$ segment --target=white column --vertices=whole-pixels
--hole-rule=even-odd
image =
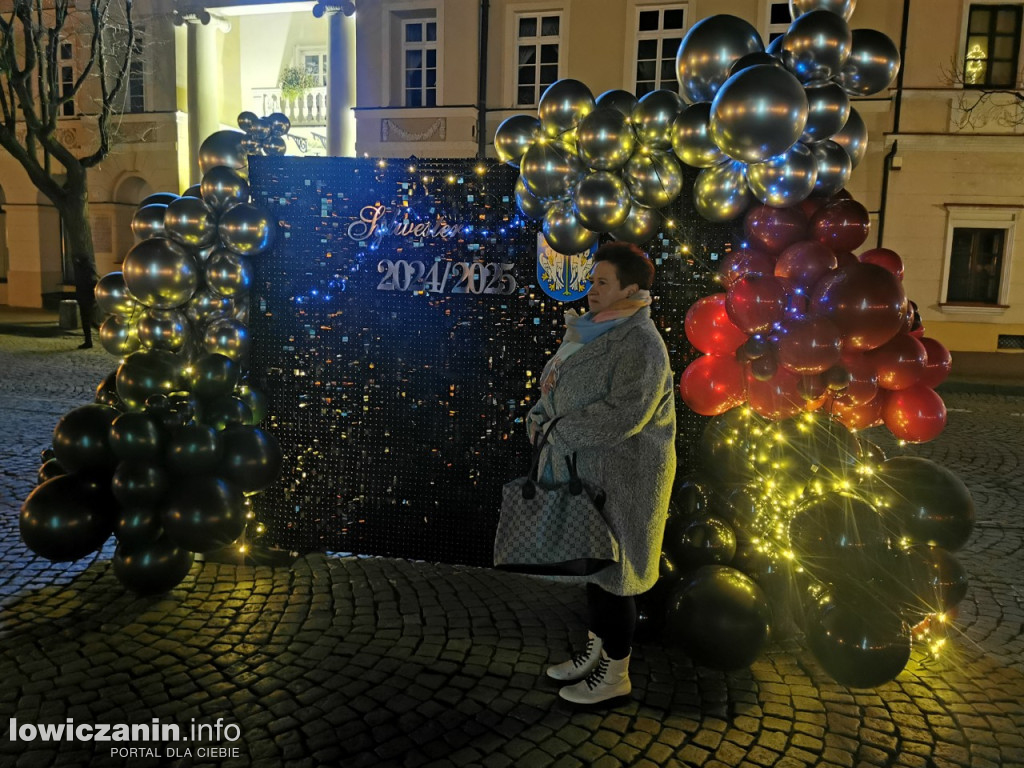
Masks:
[[[219,19],[211,25],[212,17],[208,12],[202,11],[196,13],[176,14],[174,18],[175,24],[185,24],[187,29],[187,94],[190,182],[194,184],[200,181],[198,162],[199,149],[205,138],[220,129],[220,115],[219,80],[223,76],[217,54],[217,31],[227,31]]]
[[[320,0],[312,10],[315,17],[328,16],[328,156],[355,156],[355,117],[351,109],[355,106],[355,4],[350,0]]]

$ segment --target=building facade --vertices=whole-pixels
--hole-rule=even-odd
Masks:
[[[571,77],[585,82],[595,94],[617,87],[641,94],[657,88],[676,88],[674,57],[681,39],[697,20],[726,12],[750,20],[767,41],[784,32],[790,21],[788,1],[768,0],[370,0],[317,2],[151,1],[144,10],[147,45],[140,76],[144,91],[122,120],[123,134],[107,161],[89,177],[99,270],[114,269],[131,245],[130,208],[148,190],[184,190],[193,180],[198,140],[219,127],[232,127],[239,111],[285,111],[291,117],[290,154],[353,154],[375,157],[493,157],[491,138],[500,122],[514,113],[534,113],[542,90],[557,78]],[[883,30],[902,48],[903,72],[887,93],[853,100],[871,135],[866,156],[855,171],[848,190],[872,212],[873,232],[864,248],[882,246],[897,251],[906,262],[906,291],[918,304],[929,333],[955,351],[1005,351],[1024,347],[1024,271],[1013,263],[1024,256],[1024,227],[1017,226],[1024,204],[1023,0],[858,0],[850,26]],[[61,282],[59,225],[10,158],[0,155],[0,264],[8,270],[0,302],[32,307]],[[297,72],[302,75],[299,95],[281,84]],[[67,117],[69,130],[87,119],[84,114]]]

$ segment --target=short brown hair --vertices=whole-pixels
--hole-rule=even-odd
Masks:
[[[615,267],[620,286],[624,287],[636,283],[640,289],[649,290],[653,283],[655,271],[653,263],[637,245],[631,243],[615,241],[604,244],[597,251],[594,258],[595,262],[608,261]]]

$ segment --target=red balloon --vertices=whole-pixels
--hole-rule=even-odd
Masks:
[[[700,415],[711,416],[720,414],[741,404],[744,398],[744,383],[743,370],[739,363],[731,356],[705,355],[692,362],[681,375],[679,387],[681,396],[689,408]]]
[[[883,411],[884,424],[897,438],[913,443],[926,442],[938,436],[945,427],[947,420],[946,409],[941,397],[930,388],[919,384],[906,390],[886,393]]]
[[[892,273],[876,265],[859,263],[826,274],[813,289],[811,304],[812,313],[830,318],[839,328],[847,349],[866,350],[881,346],[901,330],[904,318],[902,312],[906,296],[901,283]]]
[[[720,266],[719,271],[723,283],[727,289],[746,274],[770,275],[774,272],[775,258],[767,253],[751,248],[742,248],[727,255]]]
[[[865,357],[876,369],[879,388],[890,390],[905,390],[918,383],[924,373],[927,360],[927,353],[923,344],[908,334],[900,333],[884,345],[867,353]]]
[[[755,378],[748,372],[746,379],[747,399],[752,408],[760,415],[770,419],[779,420],[789,418],[803,411],[804,400],[799,391],[800,376],[780,367],[772,378],[762,381]]]
[[[744,234],[753,247],[763,249],[773,254],[778,253],[793,243],[805,238],[809,217],[799,208],[775,208],[764,204],[750,208],[744,219]]]
[[[882,267],[893,273],[898,279],[902,280],[904,273],[904,265],[902,259],[896,252],[886,248],[876,248],[864,252],[859,256],[859,260],[864,263],[874,264]]]
[[[836,399],[833,403],[833,415],[845,426],[850,429],[865,429],[881,423],[884,403],[882,394],[864,403],[856,405],[847,405]]]
[[[805,289],[811,288],[828,272],[837,268],[838,264],[836,256],[828,247],[816,241],[804,240],[791,245],[780,254],[775,266],[774,273],[776,277],[786,279]]]
[[[726,293],[719,293],[701,298],[690,307],[685,317],[685,333],[692,345],[702,352],[710,354],[731,355],[747,340],[747,335],[734,325],[727,314],[725,306]]]
[[[809,221],[821,208],[829,202],[830,199],[818,197],[808,197],[799,204],[800,209]]]
[[[843,353],[839,364],[850,374],[850,380],[840,394],[836,396],[836,401],[848,407],[864,404],[875,398],[879,390],[875,367],[866,357],[865,353],[851,351]]]
[[[811,219],[809,231],[812,237],[833,249],[839,251],[853,251],[865,242],[870,228],[869,216],[867,210],[863,205],[852,199],[840,199],[829,203],[816,212]]]
[[[768,331],[774,323],[782,319],[787,305],[787,297],[785,287],[772,276],[747,275],[731,286],[727,294],[726,307],[730,319],[743,331],[750,334]]]
[[[930,338],[921,338],[920,340],[927,353],[927,361],[924,373],[919,380],[919,384],[925,386],[933,388],[945,381],[951,371],[952,363],[952,356],[946,347],[937,340]]]
[[[796,373],[809,374],[821,373],[830,368],[840,360],[841,342],[839,330],[828,318],[813,316],[802,318],[789,319],[784,322],[780,331],[777,352],[778,361],[786,368]]]
[[[839,251],[835,253],[839,268],[843,268],[855,264],[860,263],[858,257],[848,251]]]

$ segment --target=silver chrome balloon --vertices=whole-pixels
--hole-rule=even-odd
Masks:
[[[273,243],[276,230],[276,225],[265,210],[247,203],[241,203],[230,208],[221,215],[217,228],[221,240],[225,246],[239,255],[254,256],[265,252]]]
[[[125,284],[130,293],[144,306],[165,309],[181,306],[191,298],[198,284],[198,267],[195,257],[180,245],[166,238],[153,238],[137,244],[128,253],[122,266]]]
[[[266,141],[271,135],[271,124],[267,118],[261,117],[254,123],[248,133],[250,137],[262,142]]]
[[[199,150],[198,160],[200,169],[203,174],[215,166],[227,166],[247,175],[247,157],[241,146],[242,140],[246,137],[246,133],[233,130],[220,130],[207,137],[202,143]]]
[[[216,166],[205,173],[201,185],[201,193],[204,201],[214,210],[220,212],[233,205],[248,201],[250,192],[249,185],[245,178],[232,169],[225,166]]]
[[[212,243],[216,236],[217,232],[214,212],[201,197],[183,196],[167,206],[164,219],[164,228],[167,236],[182,245],[194,248],[200,248]]]
[[[140,241],[155,237],[165,237],[164,220],[167,204],[152,203],[138,208],[135,212],[132,219],[131,228],[136,240]]]
[[[748,54],[742,57],[735,62],[730,69],[729,74],[730,77],[740,71],[749,67],[764,64],[782,67],[783,64],[773,53],[766,50]]]
[[[856,7],[856,0],[790,0],[789,4],[791,16],[794,20],[805,13],[815,10],[825,10],[840,16],[848,22]]]
[[[137,204],[137,209],[148,205],[155,204],[166,205],[175,200],[178,199],[179,195],[173,193],[163,192],[157,192],[149,195]]]
[[[688,103],[711,101],[727,79],[735,62],[748,54],[764,50],[764,45],[758,32],[750,23],[738,17],[726,14],[717,14],[705,18],[695,24],[684,37],[677,54],[676,67],[681,96]]]
[[[734,219],[746,210],[752,200],[744,174],[743,164],[735,161],[702,170],[698,175],[694,185],[694,205],[698,213],[709,221],[720,222]]]
[[[243,111],[238,116],[236,121],[239,128],[243,131],[247,133],[251,130],[253,125],[259,120],[259,116],[250,111]]]
[[[223,318],[211,322],[204,332],[203,345],[207,353],[218,353],[237,361],[242,360],[249,352],[250,340],[248,330],[242,322],[231,318]]]
[[[814,188],[817,177],[817,165],[815,157],[805,145],[798,142],[785,153],[764,163],[750,164],[746,166],[746,178],[751,191],[764,204],[779,208],[792,206],[809,197]]]
[[[198,327],[204,327],[215,320],[230,316],[234,309],[231,298],[216,293],[207,286],[196,291],[191,300],[184,308],[185,316]]]
[[[850,114],[846,123],[841,130],[832,136],[831,140],[841,146],[851,158],[852,167],[855,168],[863,158],[866,152],[868,139],[868,133],[866,125],[857,110],[851,107]]]
[[[893,82],[900,68],[901,58],[895,43],[884,33],[873,29],[857,29],[852,31],[852,47],[850,55],[836,79],[847,93],[858,96],[869,96],[885,90]]]
[[[629,118],[637,102],[636,96],[628,91],[617,89],[614,89],[601,93],[595,100],[595,108],[613,108]]]
[[[223,248],[218,248],[210,256],[204,266],[207,286],[221,296],[232,298],[248,291],[252,281],[252,269],[247,259]]]
[[[832,140],[827,140],[809,146],[816,161],[818,172],[813,194],[820,197],[830,197],[844,187],[849,180],[852,169],[852,160],[842,146]]]
[[[628,189],[618,174],[607,171],[596,171],[585,176],[577,186],[574,195],[574,210],[578,219],[587,229],[597,232],[608,232],[624,223],[628,215],[631,203]]]
[[[531,115],[519,114],[505,119],[498,127],[495,133],[494,142],[495,149],[499,160],[518,168],[523,155],[541,134],[541,127],[539,119]]]
[[[538,220],[543,219],[547,207],[545,203],[531,193],[527,188],[523,180],[522,176],[518,177],[514,187],[514,196],[520,211],[526,216],[531,219]]]
[[[199,198],[201,197],[200,188],[200,184],[194,184],[190,186],[182,193],[181,197]]]
[[[711,107],[711,102],[701,102],[687,107],[673,124],[672,135],[672,148],[678,158],[691,167],[704,168],[719,164],[729,159],[713,140],[707,130]]]
[[[808,120],[799,141],[811,143],[830,138],[841,129],[848,119],[851,107],[849,97],[839,84],[832,82],[808,85],[805,89],[808,101]]]
[[[539,99],[538,112],[544,133],[552,138],[571,130],[576,127],[581,120],[595,108],[594,99],[588,87],[580,81],[566,78],[554,82],[544,92]]]
[[[849,26],[843,18],[827,10],[812,10],[795,19],[783,37],[782,48],[792,56],[792,61],[788,64],[802,83],[827,80],[839,74],[850,55],[852,43],[852,36]]]
[[[286,154],[287,150],[287,142],[283,136],[273,135],[269,135],[261,144],[264,153],[269,156],[281,156]]]
[[[661,215],[654,209],[633,203],[630,208],[629,215],[624,223],[609,233],[617,240],[639,244],[645,243],[651,239],[660,227]]]
[[[636,153],[625,168],[624,177],[633,200],[643,206],[657,208],[665,207],[678,196],[682,188],[682,173],[677,161],[671,153],[650,151]]]
[[[545,216],[542,229],[545,239],[550,247],[557,252],[568,255],[579,253],[588,249],[598,240],[598,234],[585,228],[575,215],[572,203],[568,201],[558,201],[549,208]]]
[[[106,274],[100,278],[95,287],[94,294],[97,303],[104,314],[128,316],[139,310],[138,302],[129,292],[126,285],[123,272],[115,271]]]
[[[764,162],[786,151],[799,139],[806,125],[808,112],[807,96],[800,82],[789,72],[779,67],[767,65],[757,65],[743,70],[730,78],[722,87],[712,103],[709,120],[709,133],[719,148],[734,159],[749,163]]]
[[[520,166],[521,176],[528,190],[543,202],[565,197],[582,175],[583,169],[581,161],[563,145],[549,141],[539,141],[529,148],[523,156]]]
[[[616,170],[622,168],[630,158],[636,146],[636,138],[628,117],[618,110],[610,107],[598,107],[581,121],[576,133],[578,157],[590,168],[596,170]]]
[[[135,325],[128,318],[117,315],[111,315],[102,322],[99,329],[99,337],[101,345],[108,353],[119,357],[123,357],[139,349],[141,345]]]
[[[639,100],[631,118],[638,140],[644,145],[652,149],[667,150],[672,146],[672,126],[683,107],[682,101],[676,93],[663,89],[648,92]]]
[[[291,126],[290,120],[287,115],[281,112],[276,112],[269,115],[267,119],[271,136],[283,137],[289,133]]]
[[[136,328],[139,341],[146,349],[160,349],[173,352],[181,348],[185,343],[187,337],[188,325],[185,314],[178,310],[147,309],[138,319]]]

